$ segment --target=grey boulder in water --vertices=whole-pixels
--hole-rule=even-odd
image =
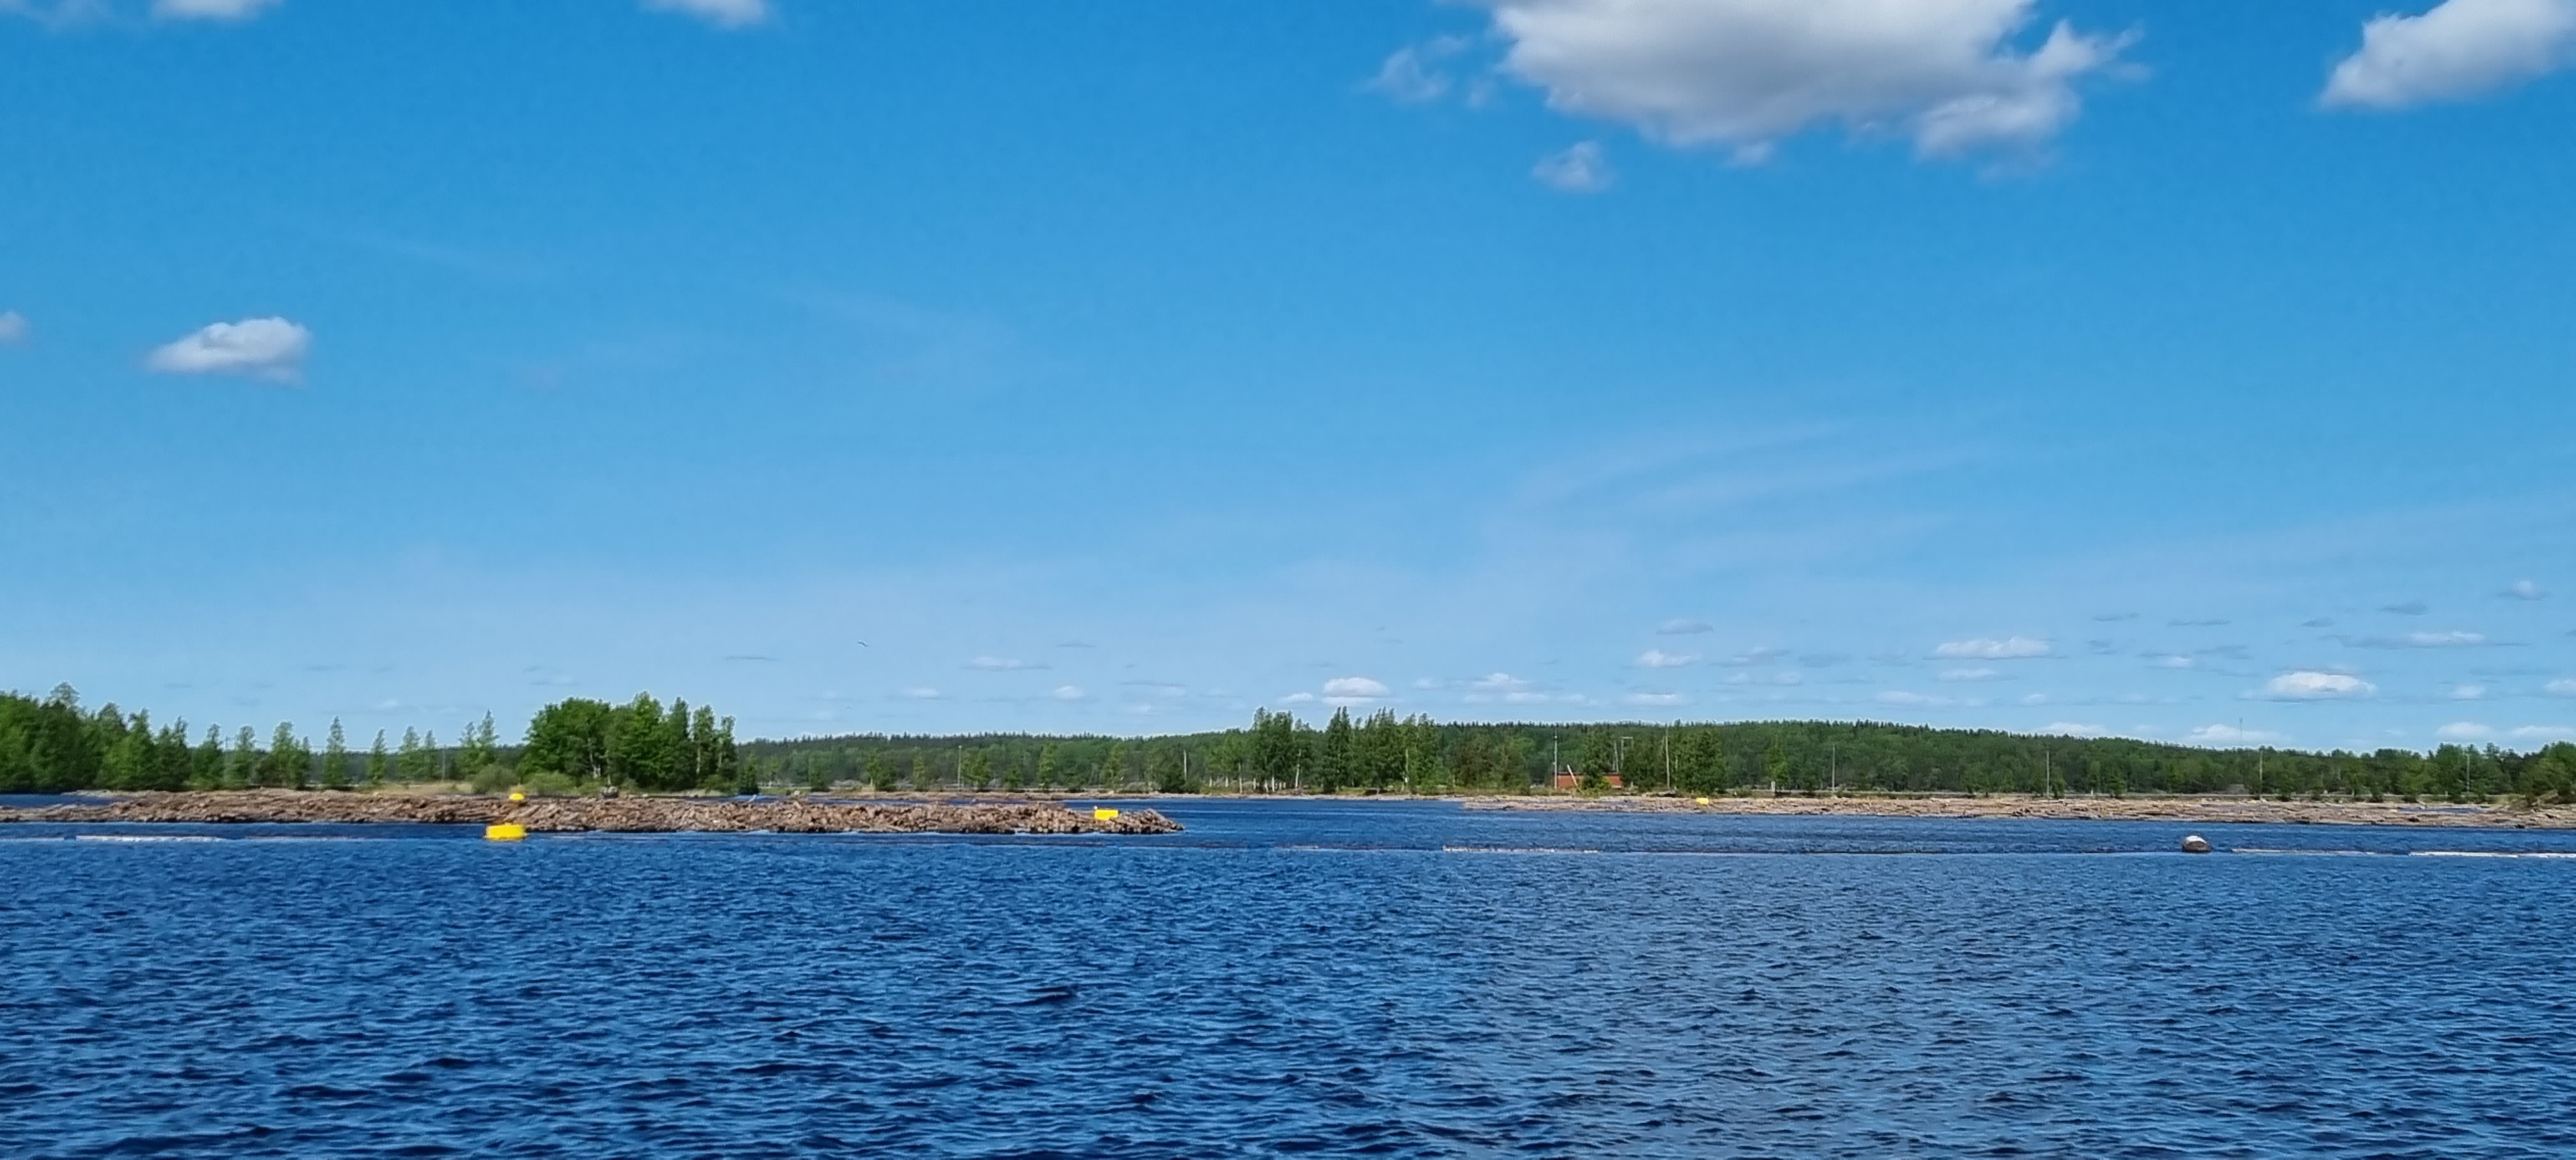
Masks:
[[[2181,844],[2181,850],[2186,853],[2195,854],[2205,854],[2212,851],[2212,845],[2200,835],[2194,834],[2183,838]]]

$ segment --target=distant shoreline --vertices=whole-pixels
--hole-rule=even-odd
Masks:
[[[1893,797],[1853,796],[1666,797],[1640,796],[1575,797],[1571,796],[1485,797],[1465,800],[1469,809],[1723,814],[1746,816],[1852,816],[2133,821],[2160,821],[2197,824],[2294,824],[2576,830],[2576,807],[2521,808],[2480,803],[2465,804],[2306,800],[2283,801],[2237,797],[2041,797],[2021,795]]]

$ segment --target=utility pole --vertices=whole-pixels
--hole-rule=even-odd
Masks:
[[[1558,738],[1551,736],[1550,765],[1548,773],[1548,785],[1552,792],[1556,787],[1560,769],[1558,747]]]

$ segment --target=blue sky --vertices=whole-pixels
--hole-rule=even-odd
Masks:
[[[2151,0],[1509,0],[1241,5],[790,0],[358,5],[288,0],[0,0],[0,686],[52,686],[204,723],[438,729],[572,695],[710,700],[755,734],[986,729],[1164,732],[1240,723],[1260,704],[1320,716],[1334,702],[1456,719],[1862,718],[2232,743],[2426,748],[2448,737],[2524,747],[2576,734],[2576,214],[2576,0],[2218,5]]]

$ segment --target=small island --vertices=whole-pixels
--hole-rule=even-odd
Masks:
[[[0,823],[123,823],[248,824],[265,823],[515,825],[530,833],[900,833],[1077,835],[1082,834],[1149,835],[1179,832],[1182,827],[1155,810],[1078,810],[1034,801],[859,803],[802,797],[741,799],[670,796],[563,797],[516,801],[483,795],[375,793],[313,793],[285,790],[148,792],[101,802],[0,809]]]

